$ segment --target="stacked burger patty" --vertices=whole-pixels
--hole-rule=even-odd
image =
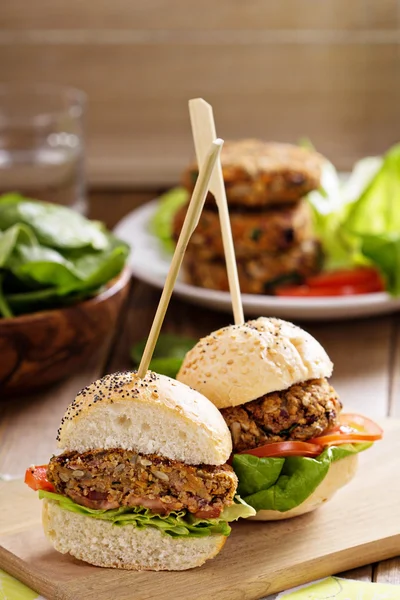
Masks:
[[[320,186],[322,157],[314,151],[287,144],[267,143],[257,140],[245,140],[234,142],[226,142],[222,152],[222,167],[229,209],[240,283],[242,292],[255,294],[272,293],[276,285],[287,283],[299,283],[306,277],[319,271],[323,263],[320,244],[313,234],[311,209],[303,196]],[[213,197],[209,192],[204,210],[186,253],[184,264],[187,282],[198,286],[221,290],[229,290],[217,207]],[[184,174],[184,185],[192,194],[197,176],[197,165],[191,165]],[[185,206],[176,215],[174,223],[174,236],[177,241],[186,213]]]

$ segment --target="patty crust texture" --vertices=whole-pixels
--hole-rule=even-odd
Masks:
[[[303,200],[296,204],[286,205],[272,210],[268,209],[261,211],[230,211],[230,219],[236,256],[240,259],[260,256],[263,252],[281,252],[289,249],[313,237],[313,230],[311,209],[307,202]],[[199,222],[191,239],[189,247],[198,251],[204,258],[224,257],[224,251],[220,227],[218,211],[206,207],[202,212]],[[174,238],[177,242],[186,214],[187,206],[183,206],[174,218]]]
[[[259,256],[248,259],[238,259],[237,264],[239,281],[242,293],[257,294],[272,294],[276,285],[301,283],[304,279],[319,272],[321,268],[323,258],[320,243],[315,240],[308,240],[284,252],[274,253],[264,253]],[[204,258],[201,251],[192,247],[187,250],[183,263],[185,280],[195,286],[224,291],[229,291],[229,285],[226,266],[224,259],[209,259]]]
[[[93,509],[112,509],[123,507],[143,506],[158,514],[167,514],[173,511],[187,510],[199,518],[217,518],[225,506],[232,504],[237,484],[237,477],[229,465],[216,466],[204,465],[194,466],[175,461],[156,455],[140,455],[132,451],[117,449],[106,450],[97,449],[80,454],[74,451],[67,451],[58,456],[53,456],[48,466],[47,477],[58,493],[69,497],[77,503]]]
[[[323,157],[315,151],[294,145],[270,142],[265,142],[255,139],[246,139],[238,141],[227,141],[224,145],[221,155],[221,162],[227,197],[229,204],[252,207],[259,207],[296,201],[311,191],[319,187],[323,162]],[[183,183],[190,193],[193,191],[198,172],[197,165],[192,165],[184,172]],[[207,202],[216,202],[210,193],[207,198]]]
[[[326,379],[312,379],[292,386],[284,390],[270,393],[257,399],[238,406],[224,409],[221,412],[231,432],[234,451],[239,452],[255,448],[267,443],[289,440],[305,441],[321,435],[327,430],[337,425],[342,405],[334,389]]]

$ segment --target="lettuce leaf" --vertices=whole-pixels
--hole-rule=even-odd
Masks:
[[[312,192],[307,197],[312,209],[316,234],[321,239],[325,257],[325,269],[344,268],[359,264],[373,264],[379,269],[385,279],[387,291],[394,296],[400,296],[400,212],[398,206],[400,199],[400,143],[390,149],[384,157],[367,157],[357,163],[347,181],[342,184],[333,166],[327,162],[323,170],[321,190]]]
[[[400,233],[400,214],[398,207],[400,200],[400,143],[388,150],[384,157],[380,168],[368,185],[352,206],[346,222],[346,227],[356,234],[377,234]]]
[[[359,257],[357,241],[349,235],[343,227],[343,224],[346,220],[350,205],[359,195],[367,185],[376,172],[376,163],[371,164],[368,159],[364,159],[357,163],[348,181],[343,183],[333,164],[326,160],[322,168],[321,183],[320,189],[309,193],[307,199],[312,211],[314,232],[321,241],[324,255],[324,270],[350,268],[363,260]]]
[[[395,296],[400,296],[400,212],[398,208],[400,201],[400,143],[387,152],[379,169],[364,191],[351,206],[343,226],[347,233],[358,241],[360,252],[368,259],[379,268],[385,278],[388,291]]]
[[[315,234],[321,239],[325,259],[324,268],[328,270],[346,268],[364,264],[375,264],[386,278],[388,291],[395,295],[400,295],[400,271],[397,267],[399,258],[397,242],[400,237],[399,219],[392,219],[390,210],[395,210],[395,202],[390,200],[400,193],[400,177],[399,146],[394,146],[385,157],[366,157],[356,163],[349,177],[345,180],[340,177],[332,164],[325,160],[322,172],[320,189],[309,194],[307,198],[312,210]],[[393,239],[392,230],[397,231],[396,241]]]
[[[161,196],[157,209],[151,221],[151,230],[160,240],[165,251],[172,253],[175,247],[172,235],[173,231],[173,221],[175,215],[181,207],[188,201],[189,197],[187,190],[181,187],[176,187]]]
[[[392,295],[396,297],[400,296],[400,232],[397,234],[360,235],[361,245],[361,252],[373,263],[378,267],[384,277],[387,289]]]
[[[238,491],[244,501],[256,510],[276,510],[280,512],[285,512],[299,505],[309,497],[325,477],[332,463],[345,457],[365,450],[370,447],[372,443],[363,443],[359,444],[347,444],[340,446],[327,448],[316,458],[297,457],[279,458],[260,458],[247,454],[233,455],[233,467],[239,479]]]
[[[96,510],[79,505],[66,496],[46,491],[40,489],[39,494],[40,499],[46,498],[57,502],[62,509],[89,517],[112,522],[116,526],[132,525],[139,528],[148,527],[154,527],[173,537],[204,537],[210,535],[217,534],[228,536],[232,530],[227,522],[254,515],[255,511],[239,497],[235,497],[237,502],[224,510],[218,519],[198,519],[186,511],[175,511],[166,516],[158,515],[143,507],[124,507],[108,510]]]
[[[229,522],[238,520],[240,518],[247,518],[256,514],[255,509],[249,505],[238,495],[235,496],[235,502],[229,506],[225,508],[220,517]]]

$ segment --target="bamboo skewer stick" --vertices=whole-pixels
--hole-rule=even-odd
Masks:
[[[199,174],[176,247],[172,260],[164,287],[149,335],[138,370],[138,376],[142,379],[146,375],[170,300],[189,240],[198,223],[204,204],[208,190],[209,182],[215,166],[219,158],[223,144],[223,140],[219,139],[214,139],[209,146],[208,152],[202,162]]]
[[[222,171],[221,163],[219,158],[212,175],[210,182],[210,191],[215,197],[218,209],[226,264],[234,318],[235,325],[244,323],[244,317],[234,248],[226,194]],[[211,105],[201,98],[189,100],[189,108],[192,128],[198,164],[201,165],[211,142],[217,137],[212,107]]]

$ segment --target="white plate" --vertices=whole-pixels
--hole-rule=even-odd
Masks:
[[[344,319],[390,313],[400,309],[400,298],[394,299],[384,292],[350,296],[314,298],[285,298],[262,295],[242,294],[245,315],[250,316],[274,316],[290,319],[319,320]],[[134,276],[162,290],[168,272],[171,256],[164,252],[157,238],[151,233],[149,225],[157,206],[158,200],[154,200],[135,210],[125,217],[115,228],[116,235],[131,245],[130,265]],[[192,303],[223,311],[231,312],[230,293],[201,288],[187,284],[180,279],[176,283],[174,294]]]

